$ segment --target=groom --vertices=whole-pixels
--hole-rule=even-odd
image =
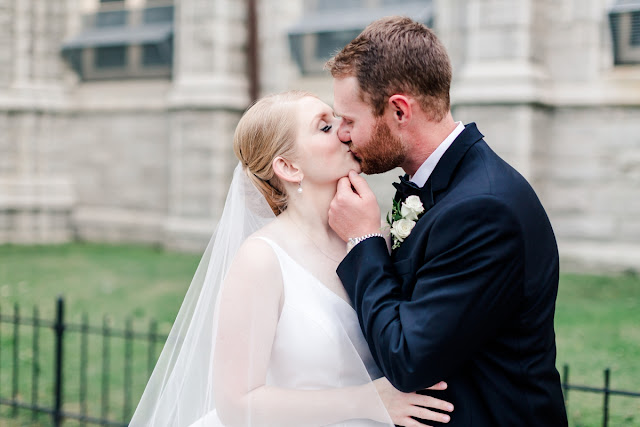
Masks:
[[[452,119],[449,97],[451,66],[445,49],[430,29],[407,18],[393,17],[375,21],[326,64],[334,78],[334,108],[342,120],[337,136],[351,149],[366,174],[382,173],[400,165],[407,174],[396,187],[397,212],[392,230],[395,249],[390,256],[384,239],[380,237],[380,212],[375,197],[364,180],[354,172],[340,181],[329,214],[330,225],[349,245],[350,251],[337,271],[354,305],[374,358],[388,379],[399,389],[407,392],[424,389],[444,379],[449,388],[436,396],[454,404],[450,426],[567,426],[567,421],[555,358],[554,310],[558,286],[558,254],[554,234],[544,209],[527,181],[488,147],[474,123],[465,125]]]

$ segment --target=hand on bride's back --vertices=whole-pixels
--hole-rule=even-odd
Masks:
[[[450,416],[429,409],[436,409],[449,412],[453,411],[453,405],[448,402],[430,396],[419,394],[415,392],[407,393],[398,390],[384,377],[374,381],[378,393],[393,423],[396,425],[408,427],[424,427],[424,425],[412,417],[420,418],[420,419],[445,423],[449,422]],[[431,390],[443,390],[448,387],[443,381],[427,389]]]

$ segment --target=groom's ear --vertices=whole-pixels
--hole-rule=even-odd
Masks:
[[[400,126],[404,126],[409,123],[412,117],[412,105],[411,101],[407,96],[400,94],[395,94],[390,97],[388,101],[388,105],[389,109],[392,114],[392,121]]]
[[[278,155],[273,161],[272,165],[275,173],[277,177],[283,181],[298,184],[303,178],[303,173],[296,164]]]

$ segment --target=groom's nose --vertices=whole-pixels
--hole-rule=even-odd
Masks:
[[[337,133],[337,135],[341,142],[347,144],[351,142],[350,131],[345,124],[343,120],[339,126]]]

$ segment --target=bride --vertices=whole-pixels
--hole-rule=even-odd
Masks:
[[[449,416],[439,411],[452,411],[451,404],[419,393],[403,393],[395,389],[378,371],[362,334],[355,313],[335,271],[346,252],[345,244],[328,226],[328,209],[339,179],[353,170],[360,171],[358,163],[335,133],[339,120],[330,107],[309,93],[294,91],[262,98],[242,116],[234,136],[234,151],[239,160],[220,222],[200,264],[161,355],[129,426],[318,426],[329,425],[362,426],[388,425],[419,426],[417,419],[447,422]],[[447,384],[439,383],[431,389],[443,390]]]

